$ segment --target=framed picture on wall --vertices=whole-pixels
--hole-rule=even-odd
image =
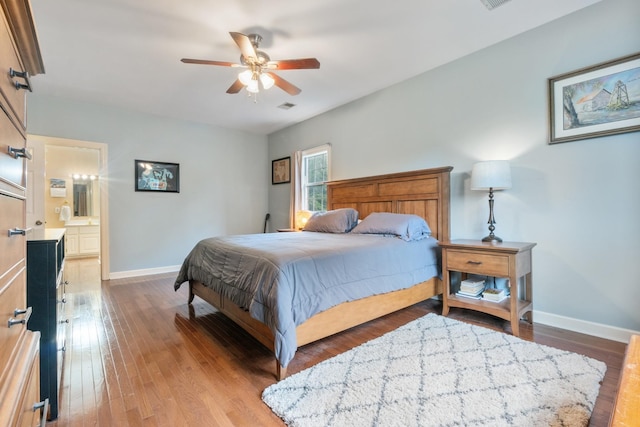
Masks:
[[[277,159],[272,161],[272,184],[279,184],[288,183],[292,180],[290,178],[291,170],[291,166],[290,157],[284,157],[286,158]]]
[[[66,179],[60,179],[50,178],[50,197],[66,197]]]
[[[179,164],[144,160],[135,160],[135,191],[142,191],[165,192],[179,193],[180,189],[179,182]]]
[[[628,56],[554,77],[549,79],[550,119],[550,144],[635,131],[640,130],[640,53]]]

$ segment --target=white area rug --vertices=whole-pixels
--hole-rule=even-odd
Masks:
[[[567,426],[587,426],[606,368],[604,363],[584,356],[525,341],[507,334],[468,324],[433,314],[429,314],[380,337],[291,376],[265,389],[262,397],[264,402],[290,426]]]

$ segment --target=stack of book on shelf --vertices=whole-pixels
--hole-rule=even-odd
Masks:
[[[485,287],[485,283],[484,279],[468,278],[461,282],[459,291],[456,292],[456,296],[475,299],[481,299]]]
[[[487,288],[482,294],[482,299],[487,301],[496,302],[500,302],[507,298],[508,295],[505,289]]]

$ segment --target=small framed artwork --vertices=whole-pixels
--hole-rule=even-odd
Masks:
[[[290,177],[291,171],[291,164],[290,157],[284,157],[286,158],[277,159],[272,161],[272,184],[277,184],[290,183],[291,179]]]
[[[50,179],[50,196],[53,197],[66,197],[66,181],[63,179],[57,179],[54,178]]]
[[[640,131],[640,53],[635,54],[554,77],[549,79],[550,121],[550,144],[636,131]]]
[[[180,189],[179,182],[179,164],[144,160],[135,160],[135,191],[146,191],[179,193]]]

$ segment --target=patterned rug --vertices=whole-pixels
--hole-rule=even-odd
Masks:
[[[376,339],[291,376],[265,389],[262,396],[264,402],[290,426],[567,426],[587,426],[606,368],[604,363],[584,356],[525,341],[507,334],[468,324],[434,314],[429,314]]]

